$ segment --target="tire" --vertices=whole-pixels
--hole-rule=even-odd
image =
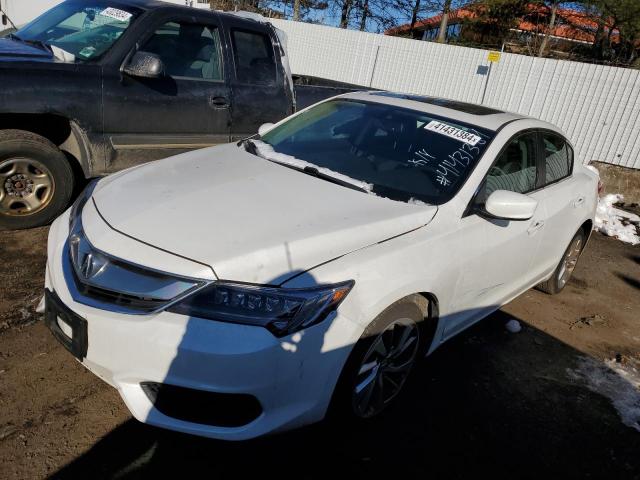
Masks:
[[[550,278],[544,282],[538,284],[536,288],[548,294],[553,295],[559,293],[567,284],[574,270],[585,243],[585,235],[582,229],[575,234],[564,253],[559,263]]]
[[[74,175],[66,157],[55,145],[42,136],[22,130],[0,130],[0,230],[30,228],[48,224],[68,206],[74,187]]]
[[[380,414],[397,399],[416,362],[422,357],[432,336],[431,329],[426,328],[424,310],[427,299],[416,296],[400,300],[389,307],[376,318],[366,329],[360,339],[354,347],[343,369],[334,392],[327,418],[331,422],[336,421],[341,423],[345,421],[361,423],[366,422]],[[389,341],[394,333],[393,329],[402,334],[406,328],[412,328],[408,334],[410,338],[415,331],[414,345],[407,346],[404,354],[398,357],[395,364],[389,359],[363,372],[376,358],[371,356],[382,336]],[[397,391],[388,393],[391,395],[374,396],[380,391],[373,390],[371,394],[372,408],[366,408],[363,401],[366,394],[363,382],[374,374],[376,379],[367,384],[379,389],[379,378],[382,377],[383,386],[385,381],[384,377],[391,375],[398,386]],[[390,372],[409,358],[408,353],[412,353],[405,373],[402,377],[399,372]],[[393,386],[387,379],[385,384],[389,387]],[[378,360],[382,357],[378,351]],[[360,388],[360,394],[355,393]]]

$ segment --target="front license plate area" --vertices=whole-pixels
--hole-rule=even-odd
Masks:
[[[81,361],[86,357],[88,345],[87,321],[66,307],[60,300],[54,292],[47,289],[45,291],[45,323],[57,340],[70,352]]]

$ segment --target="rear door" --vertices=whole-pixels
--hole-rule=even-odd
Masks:
[[[579,227],[580,219],[584,218],[584,211],[587,207],[585,194],[577,184],[572,174],[574,161],[574,153],[572,148],[563,136],[551,131],[544,130],[539,132],[539,141],[542,160],[542,167],[541,172],[545,194],[545,206],[547,213],[546,225],[539,251],[532,268],[532,273],[539,276],[544,276],[554,270],[573,236]]]
[[[292,113],[292,105],[285,73],[280,61],[279,47],[274,41],[271,28],[267,25],[228,16],[224,22],[229,45],[232,51],[230,57],[232,66],[230,76],[232,81],[233,101],[231,135],[233,140],[255,134],[262,123],[274,123]]]
[[[222,44],[222,35],[217,16],[209,14],[200,16],[166,15],[156,19],[139,41],[135,50],[151,52],[161,57],[165,67],[165,76],[155,79],[135,78],[119,72],[105,73],[104,98],[104,118],[105,138],[113,148],[114,154],[106,166],[110,172],[133,164],[164,157],[189,150],[228,142],[230,131],[230,89],[225,77],[226,72]]]

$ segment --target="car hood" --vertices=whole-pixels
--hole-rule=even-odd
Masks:
[[[36,46],[6,38],[0,38],[0,61],[26,61],[49,62],[55,61],[54,56],[48,51]]]
[[[295,274],[354,251],[424,226],[434,217],[438,207],[403,203],[354,190],[313,177],[250,154],[233,143],[172,157],[116,174],[101,181],[94,191],[93,198],[99,213],[112,228],[128,236],[174,254],[209,265],[220,279],[267,284],[280,284]],[[111,253],[118,256],[118,245],[113,245]]]

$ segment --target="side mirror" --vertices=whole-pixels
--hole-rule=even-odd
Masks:
[[[511,220],[527,220],[533,217],[537,206],[538,202],[528,196],[522,194],[504,190],[497,190],[490,195],[485,204],[485,211],[491,216],[495,218]]]
[[[123,72],[133,77],[154,78],[160,78],[164,73],[164,65],[161,59],[158,55],[152,53],[141,51],[137,51],[131,58],[124,68]]]
[[[273,126],[275,124],[271,123],[265,123],[261,125],[258,130],[258,134],[261,136],[268,132]]]

